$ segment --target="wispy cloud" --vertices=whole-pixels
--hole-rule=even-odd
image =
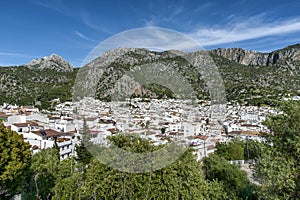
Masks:
[[[90,38],[86,36],[77,30],[76,29],[75,33],[77,36],[85,40],[92,42],[97,42],[98,44],[98,41]]]
[[[9,56],[26,56],[24,54],[14,53],[4,52],[0,52],[0,55]]]
[[[91,51],[82,64],[82,66],[88,63],[93,60],[100,55],[110,50],[120,48],[146,48],[151,50],[160,51],[171,50],[192,51],[199,50],[200,47],[198,45],[194,40],[187,36],[181,33],[177,32],[173,30],[155,27],[146,27],[144,28],[132,29],[115,35],[102,42],[95,48]]]
[[[46,8],[47,8],[54,11],[64,14],[65,14],[65,7],[62,1],[62,0],[46,1],[39,0],[37,1],[32,1],[33,4]]]
[[[38,56],[34,56],[20,53],[5,52],[0,52],[0,56],[12,56],[17,57],[30,58],[34,58]]]
[[[102,25],[95,23],[91,20],[89,15],[86,11],[82,11],[84,12],[81,12],[81,16],[82,20],[86,26],[97,31],[98,31],[112,35],[111,34],[113,33],[110,31]]]
[[[211,46],[229,43],[235,42],[239,42],[254,39],[270,36],[275,36],[287,34],[296,32],[300,31],[300,18],[295,18],[293,19],[269,22],[265,22],[259,17],[254,17],[247,20],[241,21],[229,22],[221,27],[221,26],[210,28],[201,28],[188,34],[203,46]]]
[[[214,4],[212,2],[208,2],[206,3],[205,3],[201,5],[200,6],[195,8],[192,12],[197,12],[195,13],[199,12],[203,12],[202,11],[207,9],[213,6]]]
[[[166,17],[162,18],[162,21],[169,22],[171,22],[175,20],[177,16],[181,14],[184,10],[184,7],[182,6],[178,7],[175,7],[171,9],[174,10],[170,13],[168,17]]]

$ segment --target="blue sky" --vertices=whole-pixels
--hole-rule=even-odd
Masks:
[[[0,13],[1,36],[0,41],[0,66],[27,64],[32,59],[49,55],[53,53],[60,55],[75,66],[79,67],[84,59],[94,47],[106,39],[118,33],[135,28],[150,27],[158,27],[171,29],[185,34],[191,37],[206,49],[233,47],[238,47],[266,52],[282,48],[286,46],[300,42],[300,0],[279,1],[275,0],[269,1],[231,0],[208,1],[200,0],[187,1],[171,0],[167,1],[135,0],[106,1],[52,0],[7,0],[1,2]]]

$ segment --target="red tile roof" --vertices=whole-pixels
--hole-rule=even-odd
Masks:
[[[28,127],[28,125],[33,126],[38,126],[38,124],[34,122],[28,122],[24,123],[17,123],[11,124],[17,127]]]
[[[38,135],[44,137],[48,137],[46,138],[51,137],[56,137],[62,135],[62,133],[54,130],[52,129],[44,129],[46,130],[32,131],[32,132]],[[47,134],[46,135],[42,135],[42,131],[43,131]]]

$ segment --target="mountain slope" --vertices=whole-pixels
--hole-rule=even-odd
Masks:
[[[89,84],[95,80],[99,80],[98,84],[95,84],[93,89],[97,97],[103,100],[110,100],[112,95],[116,92],[116,85],[123,76],[143,66],[152,65],[154,69],[157,64],[164,67],[169,66],[176,71],[186,79],[196,93],[198,98],[203,99],[210,99],[209,89],[207,83],[211,79],[204,78],[207,68],[206,63],[202,63],[202,68],[193,63],[195,59],[203,57],[210,64],[212,59],[217,66],[225,85],[227,100],[232,101],[233,100],[242,103],[259,105],[262,104],[273,104],[287,94],[297,94],[300,84],[299,75],[299,46],[295,46],[272,52],[268,54],[240,49],[219,49],[207,52],[201,51],[189,53],[167,51],[165,52],[154,52],[144,49],[121,49],[113,50],[98,58],[93,61],[85,67],[87,72],[84,76],[89,75],[90,80],[84,80]],[[145,85],[134,92],[134,96],[156,97],[159,92],[158,98],[165,95],[160,92],[166,90],[156,84],[153,86]],[[85,91],[89,91],[89,85],[83,84],[81,94],[86,94]],[[171,80],[179,77],[172,72],[168,71],[163,73],[171,74]],[[129,82],[135,87],[139,86],[133,81],[127,78],[124,82]],[[175,96],[169,90],[165,92],[167,97]],[[271,62],[272,57],[279,57]],[[149,72],[145,72],[149,75],[154,76]],[[214,80],[216,76],[210,76]],[[175,83],[177,87],[181,84]],[[262,60],[267,57],[269,60]],[[129,93],[128,89],[125,93]],[[207,56],[208,52],[210,56]]]
[[[72,65],[57,55],[53,54],[51,56],[38,59],[31,61],[28,65],[8,67],[0,67],[0,103],[15,103],[19,105],[35,105],[41,108],[49,108],[51,105],[51,101],[58,98],[62,101],[71,100],[71,89],[74,83],[77,71],[77,69],[73,69]]]
[[[15,67],[0,67],[0,102],[15,103],[22,105],[36,105],[42,108],[49,108],[52,100],[58,98],[62,101],[72,100],[72,90],[76,76],[82,79],[76,82],[74,94],[95,94],[97,98],[104,100],[110,100],[118,87],[123,88],[123,92],[128,93],[134,88],[133,96],[138,96],[156,98],[174,98],[174,91],[186,88],[180,88],[181,82],[186,81],[196,93],[198,99],[211,99],[210,88],[216,88],[220,91],[219,84],[211,85],[216,76],[215,71],[219,71],[225,86],[226,94],[222,94],[229,101],[237,101],[241,103],[258,105],[265,104],[273,105],[284,96],[288,94],[297,95],[300,91],[300,59],[299,55],[300,45],[296,44],[270,53],[262,53],[235,48],[229,49],[218,49],[210,51],[201,51],[186,53],[175,51],[156,52],[145,49],[127,48],[112,50],[97,58],[81,69],[74,68],[59,56],[53,55],[32,61],[27,65]],[[139,72],[138,82],[147,84],[139,85],[127,75]],[[130,83],[132,88],[124,87],[126,83]],[[152,84],[146,81],[152,77]],[[162,83],[167,83],[170,87],[165,87]]]

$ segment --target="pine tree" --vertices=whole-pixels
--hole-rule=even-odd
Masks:
[[[7,129],[1,122],[0,127],[0,156],[1,154],[0,161],[0,195],[1,199],[5,199],[15,194],[20,192],[20,189],[24,182],[25,178],[29,171],[31,156],[30,147],[29,143],[24,142],[23,137],[17,133]]]

